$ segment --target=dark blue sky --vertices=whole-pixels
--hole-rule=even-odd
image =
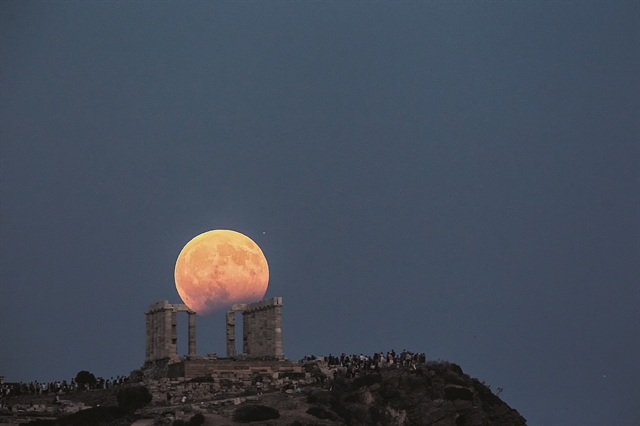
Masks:
[[[82,368],[106,377],[128,373],[144,363],[144,313],[150,303],[166,299],[179,303],[173,280],[174,261],[185,243],[201,232],[222,227],[243,232],[261,245],[272,274],[266,297],[284,297],[284,350],[289,359],[309,354],[354,353],[407,349],[460,364],[465,372],[505,391],[500,396],[535,425],[630,425],[639,423],[640,377],[640,10],[637,2],[310,2],[0,2],[0,375],[11,381],[71,379]],[[223,313],[198,318],[198,353],[225,353]],[[180,322],[181,353],[186,352],[186,320]]]

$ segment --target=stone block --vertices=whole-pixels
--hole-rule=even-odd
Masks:
[[[231,306],[232,311],[244,311],[247,309],[248,305],[249,304],[235,304]]]

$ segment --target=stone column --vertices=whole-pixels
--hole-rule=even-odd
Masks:
[[[166,308],[162,310],[163,321],[162,332],[162,350],[161,359],[168,358],[172,356],[171,350],[172,328],[172,320],[171,311]]]
[[[273,347],[274,355],[279,358],[284,358],[283,348],[282,341],[282,305],[277,305],[273,307],[274,320],[274,326]]]
[[[152,347],[153,336],[152,331],[152,325],[151,321],[152,315],[149,311],[145,314],[146,316],[146,345],[145,358],[145,362],[151,361]]]
[[[226,328],[227,336],[226,342],[227,344],[227,357],[232,357],[236,355],[235,340],[235,311],[228,311],[227,314]]]
[[[164,335],[163,333],[164,325],[164,320],[163,311],[158,311],[155,315],[156,320],[155,331],[155,337],[156,341],[155,346],[155,359],[163,359],[163,350],[162,352]]]
[[[154,361],[160,358],[160,324],[161,320],[160,316],[158,312],[152,312],[153,320],[152,318],[153,335],[152,354],[152,358]]]
[[[174,360],[179,359],[178,355],[177,342],[178,338],[177,327],[177,312],[173,306],[169,304],[170,308],[168,311],[168,314],[170,318],[170,327],[167,331],[168,334],[167,339],[168,353],[168,357]]]
[[[252,351],[252,345],[250,344],[251,332],[251,313],[247,311],[242,312],[243,320],[243,337],[242,348],[243,354],[247,355],[251,355]]]
[[[196,356],[196,340],[195,317],[195,312],[188,312],[188,356]]]

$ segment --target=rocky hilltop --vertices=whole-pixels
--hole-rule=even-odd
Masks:
[[[525,419],[515,410],[511,408],[497,396],[483,383],[466,375],[458,365],[446,362],[433,362],[409,368],[386,368],[350,379],[337,376],[329,389],[323,388],[310,389],[307,401],[316,407],[315,412],[338,423],[344,423],[350,425],[382,425],[482,426],[480,425],[507,426],[527,425]]]
[[[60,400],[83,398],[87,408],[73,414],[56,411],[51,402],[44,404],[40,399],[37,405],[26,396],[2,402],[11,409],[0,414],[0,423],[51,425],[127,425],[142,421],[148,425],[178,426],[193,425],[232,425],[247,424],[275,426],[340,425],[367,426],[371,425],[392,426],[426,425],[437,426],[513,426],[526,425],[526,421],[518,412],[507,405],[482,382],[465,374],[458,365],[447,362],[429,362],[405,366],[396,365],[354,372],[340,366],[330,366],[323,359],[303,361],[303,372],[278,377],[257,373],[250,382],[235,382],[227,380],[214,384],[208,377],[176,382],[146,381],[126,386],[143,386],[150,390],[152,397],[151,403],[135,413],[118,412],[115,394],[119,389],[88,391],[64,396]],[[37,419],[40,407],[44,413]]]

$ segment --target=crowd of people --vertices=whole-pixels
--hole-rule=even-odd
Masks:
[[[349,355],[343,353],[339,356],[328,355],[319,358],[331,368],[337,368],[334,372],[334,377],[344,374],[348,377],[354,378],[359,372],[377,371],[381,368],[389,367],[404,368],[417,368],[418,365],[426,363],[426,355],[423,353],[416,353],[404,350],[398,354],[393,350],[386,352],[376,352],[372,356],[362,354],[358,355],[354,354]],[[310,361],[319,360],[318,356],[304,356],[303,361]],[[325,377],[320,376],[315,379],[324,382]]]
[[[0,385],[0,397],[7,398],[21,395],[66,394],[80,390],[107,389],[124,384],[130,379],[126,376],[118,376],[115,378],[105,379],[101,377],[96,378],[95,382],[89,383],[78,384],[75,379],[50,382],[41,382],[35,381],[27,383],[20,382],[18,383],[7,383]]]
[[[424,353],[414,353],[404,349],[401,353],[397,354],[394,349],[388,352],[376,352],[371,356],[362,354],[358,355],[347,355],[343,353],[338,357],[329,354],[325,359],[329,367],[338,366],[347,367],[350,365],[360,368],[369,369],[375,368],[375,366],[382,367],[386,366],[409,367],[413,365],[423,364],[427,361]]]
[[[359,372],[374,371],[387,367],[408,368],[417,368],[418,365],[426,363],[426,357],[424,353],[416,353],[404,350],[398,354],[393,350],[386,352],[376,352],[372,356],[361,354],[360,355],[343,353],[339,356],[328,355],[323,357],[305,356],[302,361],[323,360],[329,368],[342,367],[333,374],[342,374],[346,373],[347,377],[355,377]],[[54,395],[65,394],[82,390],[107,389],[125,384],[130,379],[126,376],[119,376],[115,378],[105,379],[101,377],[96,378],[95,382],[78,384],[75,379],[51,382],[47,383],[35,381],[28,383],[8,383],[0,385],[0,398],[8,398],[21,395],[50,394]],[[261,393],[261,382],[259,392]]]

